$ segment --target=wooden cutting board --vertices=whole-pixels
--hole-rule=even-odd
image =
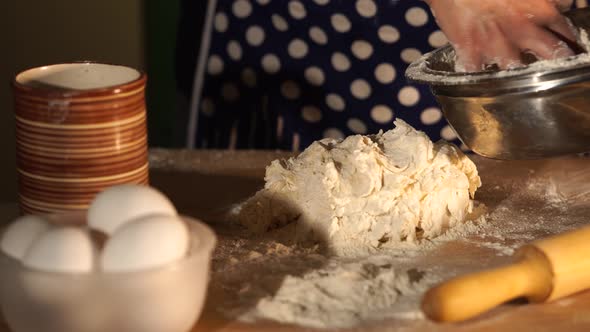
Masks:
[[[477,194],[477,199],[487,205],[489,210],[511,208],[496,214],[501,217],[494,220],[500,228],[503,223],[527,236],[527,241],[575,228],[590,223],[590,159],[573,157],[553,160],[533,161],[497,161],[474,157],[484,184]],[[291,155],[283,152],[255,151],[238,152],[151,150],[151,182],[171,197],[181,213],[197,217],[208,222],[214,227],[223,227],[223,213],[230,206],[250,196],[263,185],[264,168],[271,160]],[[436,324],[423,319],[398,319],[369,324],[355,329],[339,331],[445,331],[586,331],[590,330],[590,292],[585,292],[548,304],[526,305],[522,303],[507,304],[474,320],[457,324]],[[509,257],[500,253],[489,245],[490,241],[484,234],[445,243],[435,251],[426,255],[416,264],[437,265],[449,271],[474,271],[508,262]],[[233,294],[225,292],[219,288],[211,287],[204,312],[194,331],[311,331],[315,330],[268,322],[249,324],[229,320],[221,315],[219,310]],[[518,245],[512,237],[504,239],[494,239],[494,245]],[[547,191],[548,197],[540,197],[537,192],[543,193],[543,187],[552,187]],[[556,198],[554,190],[559,194],[560,202],[553,207]],[[0,332],[9,331],[6,327],[0,325]]]

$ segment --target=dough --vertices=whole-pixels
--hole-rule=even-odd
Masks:
[[[320,241],[335,249],[351,246],[363,246],[376,247],[403,242],[415,242],[420,239],[436,237],[449,228],[463,223],[473,208],[473,197],[481,183],[475,164],[455,146],[443,141],[433,144],[424,133],[416,130],[398,118],[395,129],[372,136],[355,135],[342,140],[326,139],[315,142],[297,157],[286,160],[274,160],[266,170],[265,187],[244,203],[238,211],[238,222],[254,233],[263,233],[290,225],[289,235],[298,242],[309,240]]]

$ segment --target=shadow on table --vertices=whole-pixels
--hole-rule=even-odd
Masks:
[[[151,170],[150,177],[151,185],[161,190],[173,201],[180,213],[201,219],[208,223],[214,224],[223,221],[223,216],[232,206],[245,200],[263,187],[264,183],[263,179],[236,175],[214,174],[206,174],[193,171],[179,171]]]

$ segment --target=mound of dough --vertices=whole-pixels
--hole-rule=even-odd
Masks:
[[[424,133],[416,130],[401,120],[395,120],[395,129],[372,136],[351,136],[343,140],[326,139],[315,142],[297,157],[286,160],[275,160],[266,170],[265,187],[244,203],[238,211],[237,221],[254,233],[264,233],[289,225],[293,239],[299,242],[308,240],[323,241],[330,247],[363,246],[377,247],[402,242],[414,242],[419,239],[436,237],[449,228],[463,223],[473,208],[473,196],[481,183],[475,164],[455,146],[445,142],[432,143]]]

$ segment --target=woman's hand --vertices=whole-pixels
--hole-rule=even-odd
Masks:
[[[565,41],[576,43],[575,31],[568,21],[559,11],[570,7],[573,0],[426,0],[433,12],[439,25],[457,52],[457,71],[479,71],[489,64],[496,64],[502,69],[513,68],[522,65],[521,58],[522,53],[531,53],[539,59],[553,59],[569,56],[574,54]]]

